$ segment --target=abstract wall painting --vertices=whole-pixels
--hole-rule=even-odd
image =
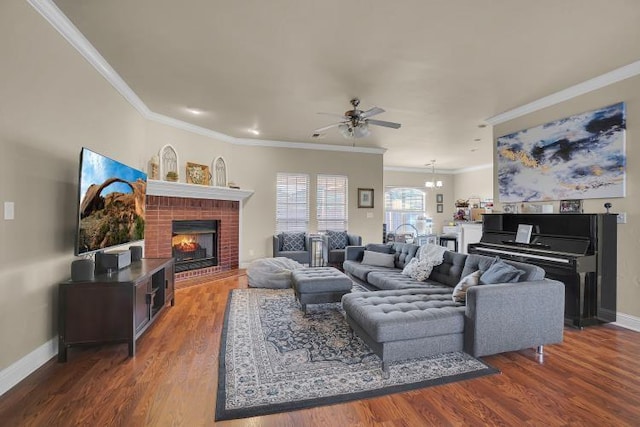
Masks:
[[[624,102],[604,107],[497,138],[497,159],[500,202],[541,201],[556,200],[625,197],[626,188],[626,159],[625,148],[626,126],[626,110]]]

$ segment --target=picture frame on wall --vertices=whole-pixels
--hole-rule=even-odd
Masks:
[[[443,194],[436,194],[436,203],[442,204],[443,202]]]
[[[443,211],[443,204],[441,203],[439,203],[436,205],[437,209],[437,213],[443,213],[444,209]]]
[[[374,208],[374,190],[372,189],[358,188],[358,208]]]
[[[560,203],[559,212],[563,214],[579,213],[583,213],[582,202],[584,202],[580,199],[573,200],[561,200]]]

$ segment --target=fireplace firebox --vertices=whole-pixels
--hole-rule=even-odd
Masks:
[[[175,259],[175,271],[179,272],[215,266],[218,266],[218,236],[219,220],[181,220],[172,222],[172,255]]]

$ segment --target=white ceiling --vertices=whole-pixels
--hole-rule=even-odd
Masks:
[[[478,128],[488,118],[595,77],[640,59],[640,1],[634,0],[399,0],[218,0],[54,0],[57,5],[152,111],[239,138],[252,138],[276,141],[386,148],[384,166],[421,168],[435,158],[438,169],[461,169],[492,163],[492,127]],[[344,113],[354,95],[362,99],[361,109],[379,106],[387,111],[374,118],[402,123],[400,130],[373,127],[370,137],[347,141],[333,128],[320,139],[311,138],[312,130],[332,123],[334,119],[317,112]],[[199,117],[187,112],[187,106],[205,111]],[[249,128],[261,131],[259,137],[249,133]]]

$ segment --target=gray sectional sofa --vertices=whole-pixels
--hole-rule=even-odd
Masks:
[[[448,251],[444,252],[444,262],[434,268],[426,281],[417,281],[402,273],[403,267],[420,252],[417,244],[395,243],[387,245],[367,245],[366,250],[393,254],[393,267],[363,264],[364,246],[350,246],[345,251],[344,271],[353,280],[376,292],[352,293],[344,296],[342,302],[349,323],[356,332],[382,359],[384,367],[390,362],[445,352],[464,351],[476,357],[536,347],[541,353],[543,345],[562,342],[564,322],[564,285],[560,282],[546,278],[544,270],[534,265],[504,261],[522,272],[516,283],[481,284],[467,289],[466,304],[454,301],[452,297],[454,287],[466,276],[478,270],[483,273],[495,262],[494,258],[478,255],[469,255]]]

